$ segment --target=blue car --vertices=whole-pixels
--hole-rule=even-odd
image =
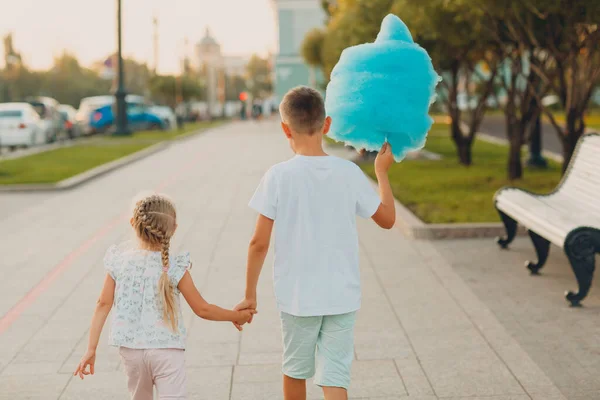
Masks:
[[[145,104],[139,103],[130,103],[126,103],[127,111],[128,127],[132,130],[136,131],[141,130],[163,130],[168,128],[168,124],[158,115],[149,111],[149,109]],[[90,120],[90,128],[96,132],[105,132],[113,128],[115,121],[113,104],[109,104],[96,109],[91,115]]]

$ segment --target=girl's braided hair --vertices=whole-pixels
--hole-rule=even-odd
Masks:
[[[178,322],[177,319],[178,312],[174,295],[174,289],[168,276],[170,240],[174,233],[176,228],[176,211],[172,202],[163,195],[154,194],[144,198],[136,203],[133,214],[133,221],[132,225],[137,235],[145,244],[158,247],[160,246],[162,259],[163,271],[159,281],[158,291],[163,311],[163,319],[170,327],[173,332],[177,331]]]

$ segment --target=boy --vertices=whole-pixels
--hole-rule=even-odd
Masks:
[[[269,246],[272,229],[275,221],[275,248],[274,287],[281,318],[284,348],[283,364],[284,384],[284,396],[286,400],[306,400],[306,379],[315,376],[315,383],[322,387],[326,400],[347,400],[347,391],[350,381],[350,369],[354,354],[353,341],[355,314],[360,307],[360,282],[356,215],[372,219],[381,227],[391,229],[395,222],[395,206],[387,173],[394,160],[389,145],[384,145],[374,164],[379,183],[380,199],[361,170],[351,162],[327,155],[322,148],[323,135],[328,133],[332,118],[326,117],[323,99],[318,92],[307,87],[298,87],[287,93],[280,106],[281,126],[296,156],[285,162],[275,165],[266,173],[249,204],[259,215],[248,253],[245,298],[235,309],[257,308],[256,289],[259,277]]]

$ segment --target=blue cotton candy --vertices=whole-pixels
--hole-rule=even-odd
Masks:
[[[408,152],[423,148],[433,120],[428,114],[430,105],[435,101],[435,87],[441,79],[435,71],[428,53],[414,42],[408,28],[397,16],[390,14],[384,18],[380,31],[375,42],[350,47],[344,50],[337,65],[333,69],[326,93],[326,110],[332,121],[329,137],[359,149],[363,148],[370,151],[379,151],[386,141],[390,143],[394,157],[398,161],[402,160]]]

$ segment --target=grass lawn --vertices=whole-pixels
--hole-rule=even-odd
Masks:
[[[487,222],[498,222],[499,218],[493,206],[493,195],[499,188],[508,185],[524,188],[540,193],[550,192],[557,184],[561,177],[559,164],[551,162],[548,171],[524,170],[524,180],[511,183],[506,177],[508,150],[505,146],[476,141],[473,148],[473,164],[470,168],[459,165],[454,145],[449,136],[448,125],[437,123],[432,127],[425,149],[443,155],[442,161],[406,160],[393,166],[390,172],[390,179],[395,197],[424,221],[428,223]],[[367,174],[374,177],[372,164],[366,164],[361,167]]]
[[[200,130],[215,126],[223,122],[203,122],[186,125],[182,131],[147,131],[137,132],[127,137],[100,137],[69,147],[65,147],[20,158],[0,161],[0,185],[16,184],[55,183],[111,161],[121,158],[163,141],[186,135],[190,135]]]

